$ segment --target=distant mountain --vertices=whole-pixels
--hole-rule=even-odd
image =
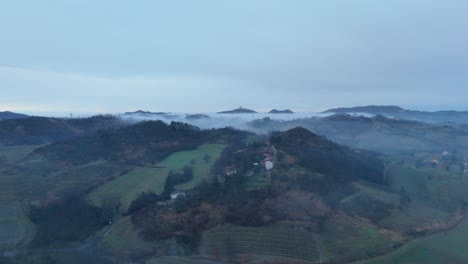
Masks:
[[[199,119],[207,119],[211,117],[205,114],[186,114],[186,119],[192,120]]]
[[[36,145],[49,143],[54,141],[68,139],[80,135],[95,131],[123,126],[125,124],[119,118],[108,115],[104,116],[102,115],[88,118],[66,119],[42,117],[30,117],[18,119],[8,119],[0,121],[0,145],[20,145],[27,144]]]
[[[0,112],[0,120],[11,119],[20,118],[24,118],[28,117],[28,115],[16,113],[8,111],[4,111],[6,112]]]
[[[286,121],[267,119],[259,119],[248,123],[247,126],[253,131],[260,133],[270,133],[273,131],[284,131],[299,126],[303,127],[318,134],[326,137],[335,142],[352,147],[390,154],[404,154],[430,151],[441,152],[445,150],[449,151],[468,152],[468,125],[461,125],[454,124],[450,125],[426,123],[418,121],[390,118],[381,115],[377,115],[373,117],[353,116],[345,114],[337,114],[322,118],[316,117]]]
[[[139,110],[132,112],[125,112],[124,115],[168,115],[171,113],[163,112],[154,112]]]
[[[274,114],[291,114],[295,113],[293,111],[289,109],[281,110],[274,109],[270,111],[267,113]]]
[[[220,112],[217,113],[219,114],[229,114],[246,113],[257,113],[256,111],[249,109],[241,107],[239,107],[239,108],[231,110],[224,111]]]
[[[373,115],[383,115],[383,116],[401,119],[415,120],[424,122],[435,123],[463,123],[468,124],[468,111],[434,111],[436,112],[423,111],[407,110],[397,106],[357,106],[359,107],[341,108],[330,109],[323,112],[324,113],[347,114],[357,114],[361,113]]]
[[[398,106],[384,106],[370,105],[368,106],[361,106],[345,108],[336,108],[327,110],[322,113],[334,113],[338,114],[347,113],[359,113],[380,114],[394,114],[399,113],[404,111],[406,110]]]

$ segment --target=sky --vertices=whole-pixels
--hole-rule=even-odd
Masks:
[[[304,112],[315,112],[334,107],[376,104],[397,105],[412,109],[431,110],[447,109],[468,110],[468,1],[460,0],[366,0],[172,0],[168,1],[150,0],[121,1],[117,0],[1,0],[0,8],[0,111],[7,110],[30,113],[116,113],[140,109],[152,111],[185,112],[214,112],[242,106],[262,111],[287,108]]]

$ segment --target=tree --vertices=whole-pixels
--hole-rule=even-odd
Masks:
[[[174,174],[172,170],[170,170],[166,179],[163,191],[161,195],[164,200],[166,200],[170,199],[170,196],[175,186],[174,178]]]
[[[204,163],[208,163],[211,159],[211,156],[209,154],[205,154],[203,158],[203,160],[206,162]]]
[[[133,213],[154,203],[158,200],[159,197],[155,194],[151,192],[142,192],[138,198],[132,201],[125,215],[128,215]]]
[[[411,198],[409,194],[407,192],[402,186],[399,193],[400,197],[400,206],[399,204],[400,209],[407,207],[407,205],[411,202]]]

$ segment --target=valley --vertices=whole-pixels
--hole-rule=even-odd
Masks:
[[[2,150],[1,176],[0,237],[2,254],[13,263],[53,258],[57,261],[94,258],[111,263],[137,262],[142,263],[249,263],[381,263],[410,259],[418,261],[432,257],[424,249],[433,243],[461,239],[457,232],[464,232],[468,181],[464,166],[464,144],[455,149],[452,144],[446,146],[449,151],[413,148],[411,155],[404,151],[377,153],[373,147],[369,149],[340,145],[307,129],[298,127],[266,136],[229,129],[201,130],[192,126],[174,123],[167,125],[158,121],[144,121],[75,136],[65,140],[37,145],[3,145]],[[446,251],[438,253],[439,258],[459,259],[462,264],[464,255],[452,248],[437,247]],[[417,125],[428,136],[437,126]],[[51,223],[69,218],[70,223],[58,229]],[[352,118],[344,121],[359,126],[367,120]],[[353,135],[356,130],[344,130],[342,136]],[[87,228],[76,233],[79,224],[87,224]],[[400,134],[399,137],[414,138],[414,134]],[[402,123],[404,128],[415,124]],[[447,132],[459,128],[448,127]]]

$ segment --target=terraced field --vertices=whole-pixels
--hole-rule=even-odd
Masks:
[[[315,234],[302,230],[296,230],[289,228],[275,228],[263,227],[259,228],[230,226],[225,226],[216,228],[207,232],[203,242],[203,253],[209,255],[222,255],[227,256],[241,254],[247,254],[273,256],[298,259],[314,262],[319,261],[320,257],[319,246]]]
[[[217,262],[211,262],[213,261],[195,259],[183,257],[178,257],[172,256],[174,257],[166,257],[150,259],[151,260],[146,261],[146,264],[182,264],[180,263],[187,264],[220,264]]]

